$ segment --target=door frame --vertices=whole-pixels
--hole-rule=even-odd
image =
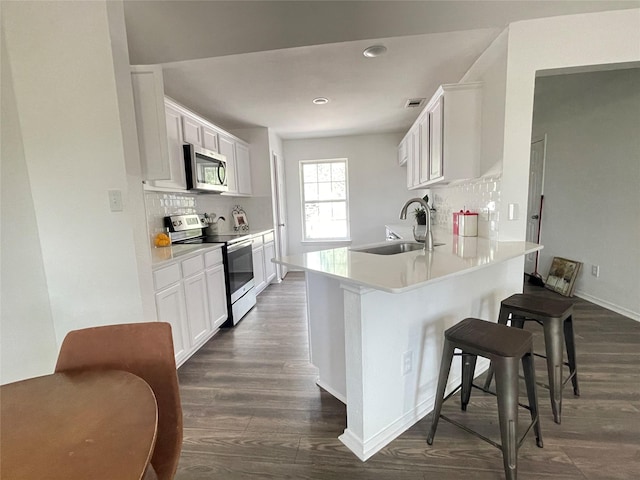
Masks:
[[[280,184],[284,187],[285,183],[283,176],[284,168],[283,160],[281,155],[272,150],[270,157],[272,188],[273,200],[272,202],[274,225],[276,257],[281,257],[288,254],[287,238],[282,238],[286,236],[286,211],[281,211],[286,209],[286,192],[281,191]],[[281,282],[288,272],[288,268],[280,264],[276,264],[276,281]]]
[[[530,145],[530,159],[529,170],[528,193],[528,199],[533,198],[532,194],[540,198],[541,202],[544,195],[544,189],[546,165],[547,139],[546,132],[544,135],[532,138]],[[543,148],[542,151],[542,161],[541,169],[537,171],[540,176],[540,192],[533,192],[534,185],[532,183],[531,151],[533,150],[533,145],[542,141]],[[539,235],[541,240],[542,217],[540,217],[538,227],[534,232],[527,229],[525,241],[537,244]],[[538,251],[525,256],[525,263],[524,265],[525,273],[534,273],[535,258],[540,255]],[[531,209],[528,201],[527,208],[527,223],[531,220],[533,215],[539,215],[540,208],[541,204],[538,204],[535,212]]]

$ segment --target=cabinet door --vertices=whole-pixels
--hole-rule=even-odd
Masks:
[[[183,280],[185,296],[186,308],[190,342],[192,347],[204,341],[208,334],[213,331],[209,312],[208,299],[208,294],[205,273],[202,272],[198,274]]]
[[[260,292],[265,288],[266,284],[265,270],[264,253],[264,248],[262,246],[256,249],[253,249],[253,258],[254,278],[256,294]]]
[[[154,186],[176,189],[186,189],[186,184],[184,160],[182,134],[182,113],[170,105],[165,105],[165,111],[167,140],[169,156],[170,179],[153,182]]]
[[[155,300],[158,318],[159,321],[168,322],[171,326],[176,363],[179,364],[187,358],[189,350],[188,333],[186,323],[186,317],[184,296],[181,283],[178,283],[155,294]]]
[[[207,126],[203,126],[202,132],[203,136],[202,138],[203,142],[203,147],[207,149],[215,152],[219,152],[218,141],[218,133],[214,130]]]
[[[182,117],[183,129],[183,138],[185,143],[187,143],[202,147],[203,146],[202,135],[202,123],[196,119],[185,115]]]
[[[236,142],[236,167],[237,179],[238,193],[245,195],[251,195],[252,193],[251,177],[250,154],[249,149],[246,145]]]
[[[441,96],[429,113],[430,148],[429,161],[429,180],[434,180],[443,176],[443,116],[444,110],[443,105],[445,97]],[[464,139],[459,140],[464,141]]]
[[[237,194],[238,192],[236,169],[236,163],[235,142],[231,138],[221,135],[219,137],[219,153],[225,155],[227,162],[227,174],[228,194]]]
[[[418,162],[419,164],[419,179],[418,183],[422,185],[430,180],[430,175],[429,157],[430,153],[429,130],[429,115],[425,114],[418,122],[419,143],[420,147],[419,158]]]
[[[398,164],[401,166],[406,164],[408,157],[407,138],[406,136],[398,146]]]
[[[163,76],[161,67],[156,65],[131,66],[132,88],[142,173],[142,179],[147,180],[170,179],[169,156],[166,139],[167,135],[165,121]]]
[[[275,256],[275,242],[269,242],[264,244],[264,256],[265,268],[266,284],[268,285],[276,276],[276,268],[275,264],[271,261]]]
[[[209,307],[211,318],[211,322],[214,329],[218,328],[226,321],[228,314],[224,270],[224,266],[221,264],[212,268],[206,270],[208,296],[209,302]]]
[[[420,168],[420,132],[417,123],[411,130],[408,137],[409,141],[409,148],[407,166],[407,187],[410,189],[416,188],[419,184]]]

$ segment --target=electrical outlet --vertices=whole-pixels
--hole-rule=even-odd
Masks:
[[[410,373],[412,371],[413,355],[412,351],[408,351],[403,354],[402,359],[402,375],[406,375]]]
[[[108,193],[110,209],[113,212],[118,212],[123,211],[122,190],[109,190]]]
[[[599,277],[599,265],[592,265],[592,275],[596,277]]]

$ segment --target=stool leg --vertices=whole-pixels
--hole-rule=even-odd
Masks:
[[[498,320],[497,324],[507,325],[510,313],[508,309],[501,306]],[[493,378],[494,370],[491,362],[489,368],[487,372],[487,377],[484,384],[484,389],[489,390]]]
[[[462,381],[461,404],[461,410],[466,411],[470,398],[477,357],[477,355],[467,354],[463,353],[462,362]]]
[[[574,395],[579,396],[580,394],[577,373],[577,365],[575,351],[575,345],[572,316],[569,316],[564,322],[564,335],[570,372],[572,376],[572,382],[574,391]]]
[[[501,446],[503,454],[503,460],[506,480],[516,480],[517,476],[517,450],[518,442],[517,435],[518,413],[518,368],[519,358],[504,357],[494,361],[494,365],[496,377],[496,390],[498,405],[498,411],[501,436]]]
[[[534,421],[534,431],[536,438],[536,443],[538,447],[543,448],[543,443],[539,415],[538,402],[534,362],[533,351],[522,358],[522,362],[529,405],[532,423]]]
[[[562,321],[557,318],[549,318],[544,323],[543,328],[545,340],[545,347],[547,359],[547,366],[549,381],[551,404],[555,423],[561,424],[562,390],[563,342],[562,325]]]
[[[441,410],[443,404],[447,382],[454,352],[454,348],[450,341],[445,339],[442,356],[439,375],[432,421],[431,427],[427,439],[427,444],[432,445],[439,419]]]

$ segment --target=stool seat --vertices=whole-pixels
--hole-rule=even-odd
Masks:
[[[513,309],[526,311],[530,314],[556,318],[568,316],[572,312],[573,304],[570,300],[552,299],[525,294],[514,294],[501,302],[501,306]]]
[[[506,326],[509,320],[514,330],[523,329],[525,321],[535,321],[543,326],[546,355],[538,355],[546,358],[549,384],[544,386],[549,389],[553,416],[556,423],[561,424],[562,391],[565,384],[571,379],[574,390],[574,395],[580,396],[577,373],[577,367],[572,317],[573,313],[573,302],[566,300],[549,298],[528,294],[515,294],[501,301],[498,323]],[[493,367],[491,365],[484,386],[485,390],[489,388],[493,377]],[[569,377],[563,381],[563,366],[569,366]],[[565,343],[568,361],[564,363],[562,348]]]
[[[444,341],[431,427],[427,437],[427,444],[432,445],[437,427],[440,418],[449,422],[478,437],[502,450],[504,470],[507,480],[517,480],[517,451],[529,431],[533,428],[539,448],[543,446],[539,417],[534,365],[533,360],[533,337],[530,332],[475,318],[467,318],[445,331]],[[461,409],[466,412],[472,388],[480,388],[473,384],[477,355],[490,359],[495,370],[497,390],[498,416],[500,428],[501,445],[462,424],[451,419],[441,413],[443,403],[461,389]],[[456,348],[462,351],[462,383],[451,393],[445,397],[449,373]],[[518,439],[518,405],[529,409],[532,421],[520,441]],[[520,362],[522,362],[529,406],[519,404],[519,380],[518,375]]]
[[[516,357],[520,358],[532,348],[532,334],[524,330],[514,329],[504,325],[496,324],[474,318],[467,318],[445,331],[445,338],[454,342],[463,350],[474,350],[481,351],[483,356],[486,354],[504,357]]]

